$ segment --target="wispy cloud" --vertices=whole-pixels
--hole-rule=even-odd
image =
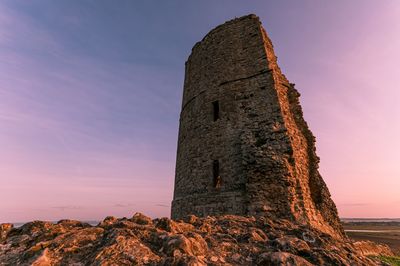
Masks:
[[[353,207],[361,207],[373,205],[370,203],[339,203],[336,205],[340,206]]]
[[[126,208],[135,206],[137,204],[126,203],[124,204],[120,203],[116,203],[118,204],[114,204],[113,207],[120,208]]]
[[[81,210],[85,208],[81,206],[76,206],[70,205],[72,206],[67,205],[65,206],[56,206],[51,208],[54,209],[61,211],[79,210]]]
[[[156,204],[155,206],[163,207],[168,208],[172,207],[170,205],[162,204]]]
[[[21,12],[19,12],[14,9],[10,8],[4,3],[0,3],[0,22],[2,26],[0,28],[0,45],[13,50],[16,49],[24,49],[25,51],[34,52],[40,51],[37,47],[46,47],[46,52],[55,55],[59,53],[60,46],[51,35],[49,31],[39,25],[35,20]],[[25,41],[29,39],[29,43]]]

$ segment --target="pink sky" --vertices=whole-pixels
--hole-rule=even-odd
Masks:
[[[400,108],[398,102],[400,98],[400,48],[400,2],[391,1],[382,6],[374,6],[365,10],[360,10],[341,25],[337,25],[318,38],[318,56],[311,56],[310,64],[315,64],[319,69],[318,73],[307,73],[307,65],[303,65],[302,73],[288,73],[288,78],[299,85],[299,89],[307,88],[307,92],[303,93],[302,101],[306,119],[317,138],[317,152],[321,158],[320,171],[328,185],[342,217],[400,217],[400,157],[398,153],[400,149]]]
[[[178,123],[183,83],[184,63],[193,45],[215,26],[233,17],[255,12],[260,17],[274,44],[282,71],[300,92],[305,117],[317,140],[317,153],[321,158],[320,171],[337,205],[341,217],[400,217],[400,103],[400,1],[345,1],[332,2],[305,1],[301,4],[288,1],[269,3],[255,1],[252,5],[235,0],[228,10],[223,2],[216,4],[211,1],[191,5],[172,1],[160,5],[160,11],[150,4],[136,4],[128,1],[120,5],[61,2],[44,1],[37,5],[20,1],[5,1],[0,4],[0,160],[0,222],[14,222],[34,220],[55,220],[66,218],[85,220],[99,220],[109,215],[128,216],[139,210],[153,217],[168,216],[172,197]]]

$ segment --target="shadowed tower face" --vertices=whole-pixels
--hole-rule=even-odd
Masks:
[[[277,64],[272,45],[259,20],[254,14],[229,21],[215,28],[194,46],[186,64],[183,99],[180,121],[174,195],[172,206],[172,218],[178,219],[190,214],[201,216],[226,214],[249,215],[264,215],[276,218],[284,218],[311,225],[333,235],[342,236],[343,234],[336,208],[331,198],[328,190],[318,171],[318,158],[315,153],[314,137],[303,118],[301,107],[298,100],[299,94],[281,72]]]

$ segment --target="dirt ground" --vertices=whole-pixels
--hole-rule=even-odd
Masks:
[[[391,247],[391,248],[398,257],[400,254],[400,222],[344,222],[343,225],[345,229],[347,235],[351,238],[355,240],[368,240],[380,243],[386,244]],[[361,230],[357,232],[347,230]]]

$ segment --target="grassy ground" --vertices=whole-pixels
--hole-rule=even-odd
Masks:
[[[400,266],[400,257],[394,257],[382,256],[377,257],[382,261],[387,263],[393,266]]]

